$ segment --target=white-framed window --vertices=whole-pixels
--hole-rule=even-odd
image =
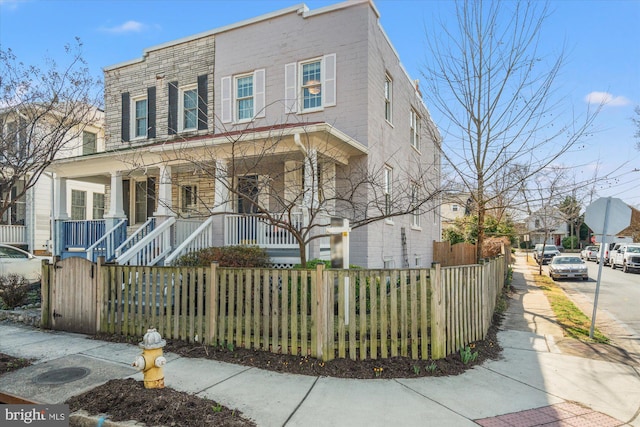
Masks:
[[[420,121],[420,117],[414,109],[410,109],[410,143],[412,147],[419,151],[420,151],[420,128],[421,124]]]
[[[93,219],[95,220],[104,218],[105,204],[105,195],[102,193],[93,193]]]
[[[182,211],[185,212],[197,209],[198,196],[197,195],[197,185],[188,185],[182,187],[182,193],[181,197]]]
[[[384,201],[384,215],[391,215],[392,205],[392,190],[393,170],[389,165],[385,165],[383,173],[383,191],[385,200]]]
[[[86,191],[76,190],[72,190],[71,199],[71,220],[86,220]]]
[[[82,154],[85,155],[92,154],[97,152],[97,134],[92,132],[83,131],[83,137]]]
[[[244,75],[235,77],[235,117],[238,122],[251,120],[254,116],[254,78],[253,73],[249,75]]]
[[[457,212],[459,210],[459,206],[457,204],[453,204],[451,205],[451,209],[453,212]]]
[[[19,147],[19,142],[18,123],[15,121],[9,121],[6,125],[5,138],[7,142],[7,147],[10,147],[14,149],[17,154]]]
[[[3,203],[10,201],[11,204],[8,210],[6,210],[0,220],[0,224],[7,225],[25,225],[26,217],[26,195],[19,196],[19,194],[24,193],[25,181],[21,179],[16,182],[14,186],[7,190],[6,187],[0,187],[0,202]]]
[[[301,63],[301,81],[300,81],[302,96],[302,110],[311,110],[320,109],[322,106],[322,63],[320,59],[304,63]]]
[[[420,214],[420,209],[416,208],[420,202],[420,186],[416,183],[411,183],[411,200],[412,206],[415,210],[412,213],[412,227],[416,228],[420,228],[421,224],[420,219],[421,215]]]
[[[387,74],[385,74],[384,91],[384,105],[385,111],[384,109],[385,120],[392,124],[392,81],[391,77]]]
[[[180,131],[185,131],[196,130],[198,125],[198,90],[197,85],[192,85],[180,88],[180,101],[178,104],[179,111],[178,112],[179,121],[178,125]]]
[[[147,138],[148,122],[148,102],[146,97],[138,97],[136,98],[132,98],[132,109],[131,107],[132,115],[132,119],[131,121],[133,138]]]
[[[235,123],[251,121],[257,118],[262,118],[266,116],[265,105],[265,68],[252,71],[254,72],[223,77],[221,80],[221,119],[222,123]]]
[[[319,111],[327,107],[336,106],[336,54],[330,54],[285,65],[285,113],[305,113]]]

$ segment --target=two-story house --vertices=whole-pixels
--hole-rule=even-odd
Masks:
[[[48,139],[55,133],[47,128],[61,120],[49,120],[49,116],[61,114],[52,109],[42,117],[32,118],[35,109],[27,104],[0,110],[0,131],[2,135],[2,148],[4,152],[0,166],[4,169],[2,177],[6,177],[0,184],[0,205],[8,207],[0,219],[0,243],[21,247],[37,255],[51,255],[51,232],[53,175],[47,172],[40,174],[37,163],[44,161],[37,156],[30,156],[25,147],[26,143],[34,145],[36,150],[50,151],[41,157],[54,154],[56,158],[74,157],[104,151],[104,112],[92,107],[85,117],[87,122],[80,125],[58,126],[66,132],[55,136],[58,140],[49,144]],[[70,180],[66,189],[66,197],[62,198],[70,215],[70,219],[80,221],[96,219],[101,221],[104,211],[105,185],[88,181],[76,181]],[[26,174],[15,181],[12,177],[15,164]],[[2,189],[2,182],[11,184]],[[39,140],[39,134],[44,134],[43,139]],[[28,163],[35,162],[35,166]]]
[[[379,21],[379,14],[372,0],[348,1],[316,10],[299,5],[146,49],[142,57],[104,68],[107,141],[104,152],[56,162],[56,191],[63,194],[69,179],[104,183],[106,190],[105,235],[89,236],[89,240],[75,239],[77,224],[69,224],[63,202],[56,205],[57,253],[86,249],[89,257],[107,253],[107,259],[121,263],[152,264],[173,262],[178,255],[203,246],[254,244],[267,248],[275,264],[286,266],[300,261],[300,244],[283,224],[293,224],[305,233],[305,258],[328,258],[329,238],[312,238],[324,234],[331,217],[341,217],[361,226],[350,232],[351,263],[366,267],[428,266],[431,262],[433,240],[440,237],[439,204],[436,199],[440,176],[439,136],[415,82],[410,79]],[[407,210],[414,203],[420,209]]]
[[[560,247],[562,246],[562,239],[569,235],[567,222],[563,214],[556,208],[550,207],[538,210],[525,219],[526,228],[526,232],[529,236],[530,245],[541,244],[543,243]]]

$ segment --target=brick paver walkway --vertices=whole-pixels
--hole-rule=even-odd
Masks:
[[[565,402],[559,404],[502,415],[494,417],[475,420],[476,423],[484,427],[534,427],[538,426],[553,427],[613,427],[624,426],[625,423],[598,412],[592,410],[571,402]]]

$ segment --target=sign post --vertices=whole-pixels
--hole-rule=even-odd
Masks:
[[[586,208],[585,215],[585,223],[593,230],[594,234],[602,236],[599,257],[600,257],[594,301],[589,337],[593,339],[597,308],[604,256],[608,243],[608,237],[612,237],[617,233],[629,226],[631,221],[631,208],[621,200],[616,198],[606,197],[608,198],[600,198]]]

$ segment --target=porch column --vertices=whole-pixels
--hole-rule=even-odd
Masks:
[[[216,160],[215,181],[214,188],[215,194],[214,205],[212,212],[218,213],[223,212],[231,212],[231,200],[229,199],[230,193],[228,188],[229,186],[229,181],[225,161],[221,160]]]
[[[62,253],[65,245],[64,238],[64,222],[70,219],[67,212],[67,182],[66,178],[56,176],[54,179],[53,212],[54,225],[53,236],[53,256],[60,256]]]
[[[110,190],[111,190],[109,209],[108,213],[104,215],[105,223],[105,231],[108,231],[115,227],[118,222],[126,218],[126,215],[123,208],[123,190],[122,171],[113,171],[111,174]]]
[[[162,218],[160,221],[166,217],[175,216],[173,211],[172,200],[171,166],[162,164],[159,167],[158,202],[156,211],[153,215],[157,218]]]
[[[304,171],[305,175],[304,184],[305,182],[304,195],[304,206],[308,208],[316,208],[319,206],[318,189],[318,178],[317,173],[318,169],[317,152],[315,149],[309,149],[305,161],[305,167]]]

